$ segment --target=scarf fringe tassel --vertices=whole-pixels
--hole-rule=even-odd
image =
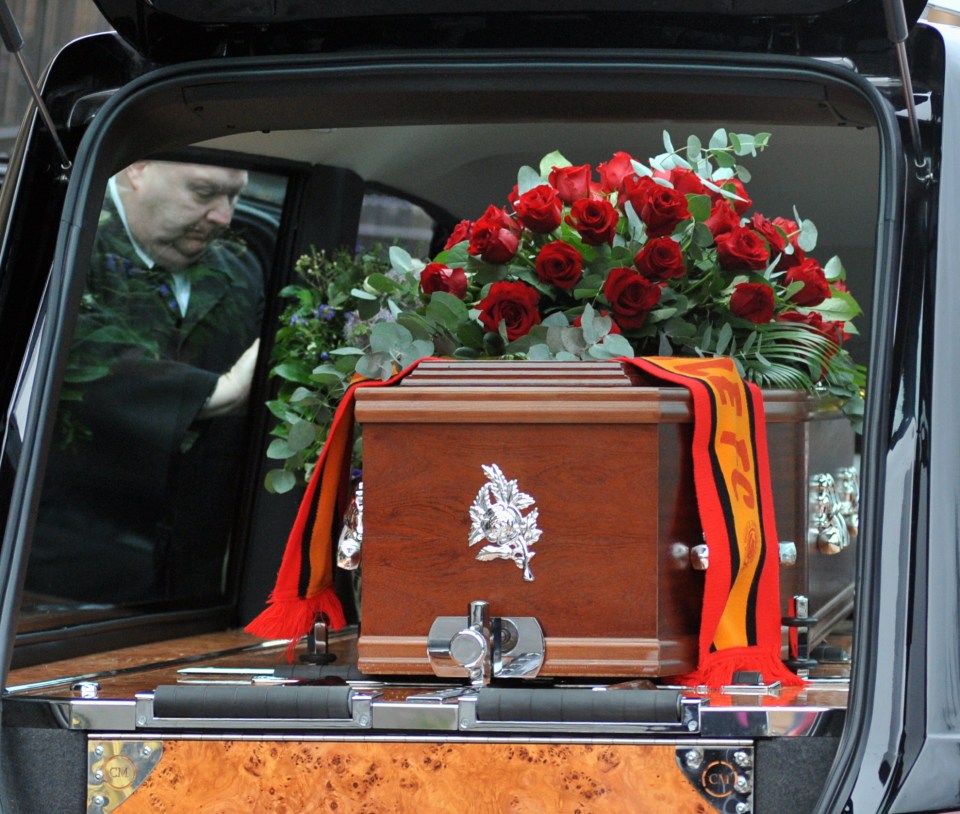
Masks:
[[[341,604],[331,585],[315,596],[304,598],[276,599],[271,597],[268,606],[246,626],[246,631],[258,637],[266,639],[291,639],[291,631],[298,631],[297,637],[309,632],[319,613],[326,615],[330,629],[337,630],[345,626],[346,621]]]
[[[764,649],[757,647],[738,647],[713,652],[707,655],[695,672],[671,678],[671,681],[685,686],[718,688],[732,685],[734,674],[740,671],[760,672],[764,684],[769,684],[779,681],[782,686],[803,686],[805,682],[794,673],[775,655]]]

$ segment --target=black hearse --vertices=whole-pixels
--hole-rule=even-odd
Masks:
[[[0,631],[5,692],[0,700],[0,810],[7,812],[513,810],[917,812],[960,810],[960,526],[960,425],[956,418],[960,235],[956,181],[960,28],[950,13],[907,0],[824,0],[820,2],[552,2],[185,2],[181,0],[96,0],[115,29],[65,46],[39,82],[48,120],[32,106],[24,121],[0,195],[0,399],[4,417],[0,467]],[[324,642],[321,627],[299,648],[337,653],[342,672],[298,678],[284,668],[286,644],[252,638],[242,627],[260,612],[273,583],[300,494],[265,490],[274,417],[264,406],[276,393],[268,359],[298,256],[358,245],[384,206],[415,213],[416,227],[386,228],[384,242],[406,236],[412,254],[435,250],[461,219],[476,217],[514,184],[516,169],[557,148],[575,162],[602,162],[617,150],[657,153],[665,131],[707,139],[718,129],[772,135],[766,153],[752,165],[751,196],[817,222],[824,251],[840,255],[864,312],[850,351],[868,370],[859,462],[859,521],[842,612],[818,641],[820,662],[799,694],[746,680],[712,696],[680,694],[672,720],[614,715],[604,703],[571,716],[536,707],[551,693],[662,692],[644,680],[499,682],[523,693],[524,709],[499,718],[463,683],[350,671],[356,620]],[[110,179],[135,162],[155,159],[236,168],[249,179],[233,222],[262,271],[262,303],[251,335],[261,342],[245,411],[231,429],[235,453],[215,480],[176,481],[178,506],[195,522],[183,538],[169,528],[162,557],[133,533],[115,546],[95,514],[129,509],[123,498],[104,497],[105,482],[138,494],[172,488],[151,442],[119,444],[89,476],[65,545],[52,555],[43,528],[51,484],[62,469],[64,425],[91,461],[104,458],[91,413],[71,412],[77,387],[99,379],[71,362],[71,342],[84,322],[87,275]],[[157,409],[125,418],[154,423],[159,438],[164,412]],[[590,595],[592,566],[586,559],[577,602]],[[197,534],[206,535],[215,559],[197,556]],[[134,391],[118,387],[104,399],[123,403]],[[816,534],[797,545],[818,556]]]

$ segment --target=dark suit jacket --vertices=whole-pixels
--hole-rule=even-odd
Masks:
[[[106,602],[218,593],[243,440],[244,416],[199,421],[196,416],[222,373],[226,372],[259,334],[263,305],[263,275],[254,257],[237,243],[219,240],[186,272],[192,283],[187,315],[182,316],[172,291],[170,274],[162,269],[144,270],[128,239],[119,217],[109,200],[104,207],[73,342],[58,419],[58,436],[51,454],[27,581],[28,589],[88,601]]]

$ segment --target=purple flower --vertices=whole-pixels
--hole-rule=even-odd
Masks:
[[[298,315],[294,314],[290,318],[289,324],[292,326],[300,323],[303,321]]]
[[[335,315],[335,310],[330,304],[323,304],[313,311],[315,317],[329,322]]]

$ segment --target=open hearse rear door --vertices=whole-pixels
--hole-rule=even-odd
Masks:
[[[40,87],[71,164],[64,167],[40,117],[29,111],[2,189],[0,268],[3,547],[0,551],[5,692],[0,702],[0,805],[9,812],[266,811],[945,811],[957,808],[958,558],[956,376],[956,150],[960,29],[914,2],[726,3],[580,2],[330,3],[97,0],[116,32],[71,42],[47,69]],[[694,450],[707,405],[730,401],[730,381],[674,387],[691,366],[612,360],[674,354],[701,363],[729,351],[751,370],[773,363],[737,333],[763,321],[733,293],[740,284],[770,288],[770,313],[827,327],[866,376],[861,435],[826,391],[766,391],[764,443],[724,423],[700,457]],[[322,389],[343,379],[343,358],[402,371],[412,357],[389,358],[388,335],[431,356],[393,386],[357,388],[354,412],[334,426],[361,429],[363,492],[340,486],[354,446],[341,431],[320,486],[306,484],[331,417]],[[512,301],[488,326],[489,293],[501,282],[536,290],[540,309],[567,296],[573,305],[542,316],[542,347],[513,345],[512,324],[541,322]],[[280,574],[273,600],[325,597],[299,637],[251,635]],[[576,244],[584,266],[571,286],[536,269],[545,243]],[[739,317],[726,333],[676,317],[709,285],[715,302]],[[774,660],[741,663],[721,682],[705,668],[739,653],[740,636]],[[655,273],[638,250],[659,239],[684,262]],[[441,296],[402,286],[440,255]],[[721,262],[734,230],[750,233],[712,283],[681,287]],[[704,470],[733,496],[711,515],[699,487]],[[554,189],[545,226],[520,198],[540,187]],[[816,301],[794,268],[814,256],[825,290]],[[684,209],[673,222],[650,214],[652,188]],[[755,462],[757,499],[742,499],[744,462]],[[716,516],[735,530],[727,550],[714,545]],[[599,361],[569,361],[592,346],[614,349]],[[763,538],[740,532],[760,512]],[[817,379],[830,356],[804,366]]]

